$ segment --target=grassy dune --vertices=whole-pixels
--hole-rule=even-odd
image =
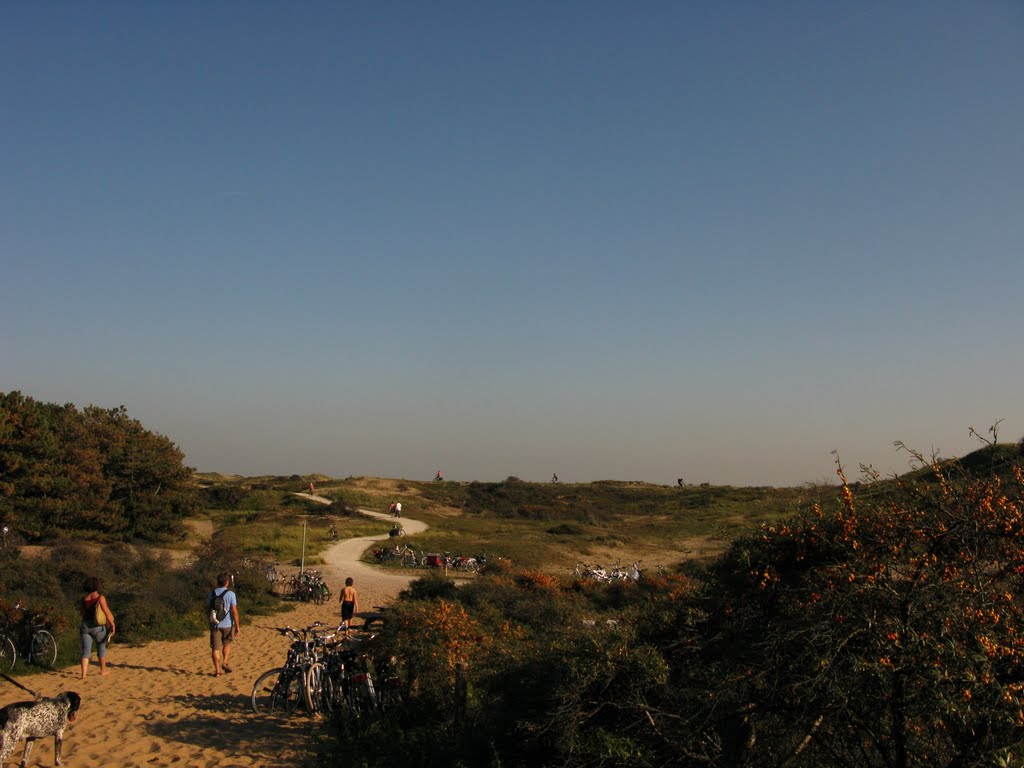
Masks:
[[[419,550],[506,557],[519,567],[566,573],[578,562],[603,563],[640,561],[644,567],[677,567],[685,561],[704,561],[722,552],[735,537],[838,492],[835,487],[772,488],[768,487],[695,486],[673,487],[633,482],[606,481],[583,484],[522,482],[514,478],[494,483],[425,482],[367,477],[340,479],[303,476],[246,478],[205,475],[201,478],[208,497],[225,502],[209,510],[221,537],[259,556],[288,562],[298,556],[302,521],[307,522],[307,548],[327,545],[326,532],[332,520],[349,536],[380,531],[382,523],[351,516],[350,512],[361,507],[386,512],[390,501],[402,501],[404,515],[426,521],[431,528],[425,533],[402,541]],[[294,494],[307,491],[312,479],[318,494],[333,500],[331,508],[302,499]]]

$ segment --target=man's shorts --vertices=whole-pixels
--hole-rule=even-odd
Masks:
[[[210,629],[210,645],[213,650],[221,650],[223,646],[231,643],[233,638],[233,627],[230,626],[226,628],[215,627]]]

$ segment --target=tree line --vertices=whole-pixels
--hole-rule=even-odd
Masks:
[[[196,506],[192,468],[185,466],[183,452],[168,438],[146,429],[139,421],[129,416],[124,406],[106,409],[91,405],[81,409],[72,404],[59,405],[37,401],[17,391],[0,394],[0,519],[13,535],[32,543],[66,537],[121,541],[162,541],[182,535],[181,520],[191,514]]]

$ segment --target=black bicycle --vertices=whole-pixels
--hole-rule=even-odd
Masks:
[[[7,673],[14,667],[19,650],[33,665],[51,667],[55,664],[57,655],[57,642],[52,633],[48,630],[41,614],[24,611],[19,604],[15,606],[15,610],[23,610],[22,620],[16,624],[9,615],[5,617],[0,634],[0,672]]]
[[[251,692],[251,705],[256,714],[276,716],[291,716],[307,698],[306,687],[308,670],[316,659],[314,651],[314,634],[320,625],[318,623],[304,629],[297,629],[289,627],[278,628],[278,632],[291,640],[284,666],[270,669],[258,677]]]

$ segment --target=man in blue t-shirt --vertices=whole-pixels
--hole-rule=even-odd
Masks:
[[[219,677],[222,673],[228,673],[232,671],[228,663],[233,641],[239,634],[239,620],[236,595],[230,588],[231,575],[225,572],[218,575],[217,580],[219,586],[212,591],[208,599],[208,608],[213,613],[216,599],[223,594],[224,617],[215,622],[216,616],[211,617],[210,638],[214,668],[214,676]]]

